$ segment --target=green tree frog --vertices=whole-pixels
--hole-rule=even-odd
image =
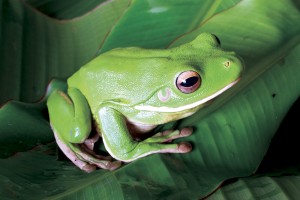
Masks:
[[[172,143],[171,141],[178,138],[186,137],[192,134],[192,128],[188,127],[180,130],[169,130],[153,133],[151,137],[138,140],[139,136],[151,132],[159,125],[187,117],[199,110],[211,100],[237,83],[240,78],[243,67],[243,61],[233,52],[224,51],[221,47],[217,37],[208,33],[202,33],[189,43],[169,49],[145,49],[136,47],[122,48],[116,48],[100,55],[82,67],[67,80],[68,88],[67,92],[56,90],[49,96],[47,103],[50,119],[50,123],[54,133],[57,144],[67,157],[77,166],[84,171],[90,172],[98,168],[113,170],[119,167],[122,162],[130,162],[142,157],[156,153],[186,153],[191,151],[191,145],[187,142]],[[112,156],[105,156],[97,154],[93,151],[94,144],[101,135],[106,151]],[[92,123],[96,126],[99,134],[91,135]]]

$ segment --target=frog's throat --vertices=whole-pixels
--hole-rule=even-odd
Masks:
[[[141,111],[146,111],[159,112],[174,113],[183,111],[191,109],[196,107],[207,102],[212,99],[219,95],[230,88],[237,83],[240,79],[237,79],[226,86],[220,90],[213,94],[199,101],[186,105],[174,108],[164,106],[160,107],[151,106],[147,105],[136,105],[134,108]]]

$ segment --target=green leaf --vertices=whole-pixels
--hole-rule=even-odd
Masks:
[[[89,6],[80,8],[75,5],[70,11],[62,1],[56,4],[54,0],[42,1],[27,0],[31,6],[22,1],[5,0],[0,3],[1,28],[0,91],[2,101],[11,98],[26,100],[35,100],[41,96],[43,89],[52,76],[67,77],[96,54],[119,46],[137,46],[162,48],[183,33],[189,32],[174,42],[174,46],[190,40],[201,32],[211,32],[220,37],[223,48],[233,50],[244,57],[247,67],[241,81],[238,85],[215,100],[211,106],[178,123],[178,127],[189,126],[195,127],[195,132],[189,139],[193,144],[194,150],[190,154],[154,155],[132,162],[113,172],[98,170],[89,174],[80,171],[67,160],[57,160],[56,146],[47,121],[44,98],[37,104],[11,102],[0,108],[0,141],[1,145],[0,174],[0,199],[84,199],[199,199],[213,192],[224,181],[231,178],[249,176],[255,172],[267,151],[269,145],[283,117],[300,93],[300,82],[299,59],[300,49],[299,4],[286,0],[273,2],[253,0],[237,1],[191,1],[185,6],[179,1],[133,1],[129,5],[128,1],[108,1],[93,9]],[[265,176],[261,178],[246,178],[226,186],[210,198],[222,198],[225,193],[234,199],[253,191],[255,184],[264,184],[268,178]],[[274,182],[270,181],[265,188],[248,197],[275,197],[274,193],[265,195],[269,185],[273,186]],[[293,177],[284,177],[280,180],[286,189],[290,182],[299,187],[299,181]],[[278,195],[297,197],[297,190],[285,190],[276,190]],[[247,187],[239,187],[240,182],[249,183]],[[37,11],[30,6],[37,7],[41,12]],[[78,1],[81,6],[83,1]]]
[[[1,132],[0,137],[0,158],[5,158],[13,154],[18,152],[27,150],[36,146],[41,143],[45,143],[53,141],[54,138],[48,122],[43,115],[41,111],[42,105],[45,110],[45,104],[43,105],[38,104],[36,105],[12,101],[3,106],[0,110],[0,128]]]
[[[226,185],[225,185],[219,190],[207,199],[210,200],[217,200],[245,199],[276,199],[285,200],[294,199],[298,199],[300,195],[300,191],[299,187],[300,183],[300,175],[296,176],[269,177],[264,176],[260,177],[256,177],[244,178],[240,179],[236,182]]]
[[[85,63],[93,58],[113,26],[121,16],[129,3],[127,0],[114,0],[101,4],[100,6],[80,17],[67,20],[56,20],[40,13],[22,1],[12,0],[4,0],[0,2],[1,14],[1,35],[0,64],[1,70],[0,89],[1,93],[0,98],[1,103],[9,99],[13,99],[32,102],[41,97],[44,93],[47,84],[51,78],[56,77],[65,78],[69,76],[81,66]]]
[[[0,158],[6,158],[13,155],[13,154],[31,149],[41,144],[46,144],[53,141],[54,139],[53,133],[50,127],[49,122],[48,115],[46,107],[46,102],[47,98],[52,91],[59,88],[60,90],[65,91],[67,86],[65,82],[56,80],[57,81],[52,81],[49,85],[45,95],[40,101],[33,104],[14,101],[10,101],[6,103],[3,107],[0,107],[0,150]]]
[[[225,180],[230,178],[237,177],[248,176],[255,172],[266,153],[269,145],[282,119],[285,115],[288,109],[299,96],[299,83],[300,74],[296,69],[298,66],[297,61],[300,50],[300,44],[286,59],[286,63],[277,64],[256,78],[253,83],[246,87],[227,102],[216,110],[212,111],[203,119],[202,113],[193,117],[184,120],[182,126],[186,126],[197,123],[196,128],[197,132],[193,134],[194,140],[199,151],[198,156],[193,158],[201,162],[200,166],[204,166],[207,171],[203,171],[207,177],[205,182],[212,185],[215,184],[215,188]],[[220,177],[219,181],[208,183],[210,179],[209,176]],[[213,105],[207,109],[212,109]],[[194,150],[191,154],[196,153]],[[197,119],[202,120],[197,122]],[[289,79],[288,83],[285,81]],[[288,95],[290,99],[286,98]]]
[[[164,48],[173,40],[181,35],[194,29],[197,25],[213,15],[215,12],[219,12],[237,3],[238,0],[224,2],[219,0],[218,1],[202,0],[194,1],[196,0],[185,0],[184,2],[181,0],[166,0],[162,1],[154,0],[149,2],[141,1],[134,1],[128,10],[123,16],[122,18],[109,35],[101,49],[102,52],[118,47],[139,46],[147,48]]]
[[[70,19],[81,16],[94,9],[98,6],[103,6],[101,5],[107,2],[104,0],[91,0],[87,1],[83,0],[70,0],[66,1],[54,0],[25,0],[28,4],[37,9],[41,12],[51,17],[58,19]]]

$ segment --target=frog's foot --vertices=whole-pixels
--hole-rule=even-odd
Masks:
[[[103,169],[114,170],[121,166],[122,163],[119,161],[112,161],[112,158],[109,156],[102,156],[95,153],[90,149],[88,145],[84,144],[77,144],[67,143],[61,140],[56,133],[54,133],[56,141],[59,147],[68,158],[78,167],[83,170],[87,172],[91,172],[93,171],[98,167]]]
[[[99,134],[95,133],[97,134],[95,134],[91,137],[85,140],[84,142],[84,146],[88,148],[89,150],[93,151],[94,147],[94,144],[98,141],[100,137]]]
[[[156,134],[149,138],[145,140],[144,141],[144,142],[149,143],[162,143],[171,142],[172,140],[184,137],[187,137],[191,135],[193,131],[193,129],[191,128],[184,128],[180,130],[168,130],[161,132],[156,133]]]
[[[160,132],[149,138],[140,142],[137,142],[135,146],[126,153],[122,155],[116,155],[111,153],[111,155],[117,159],[117,160],[121,160],[125,162],[130,162],[139,158],[144,157],[151,154],[160,153],[186,153],[191,152],[192,148],[191,144],[187,142],[173,143],[168,143],[171,141],[175,139],[190,136],[192,133],[192,128],[183,128],[182,130],[168,131]]]

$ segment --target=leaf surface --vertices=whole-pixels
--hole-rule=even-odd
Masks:
[[[5,0],[0,3],[1,15],[1,54],[0,65],[2,70],[0,82],[1,99],[5,100],[12,98],[24,100],[35,100],[41,96],[43,89],[52,76],[66,77],[98,53],[120,46],[135,46],[165,48],[169,43],[182,34],[187,33],[170,45],[175,46],[190,40],[201,32],[211,32],[219,36],[224,48],[233,50],[243,57],[247,67],[240,83],[217,99],[209,106],[192,116],[179,122],[178,127],[191,126],[195,127],[195,133],[187,139],[193,143],[193,150],[190,154],[170,155],[154,155],[138,160],[112,172],[101,170],[88,174],[80,171],[67,160],[57,160],[56,146],[53,140],[45,109],[45,99],[53,87],[51,83],[47,95],[38,103],[34,104],[11,102],[1,107],[0,114],[0,142],[1,146],[0,173],[0,199],[39,199],[43,198],[54,199],[139,199],[197,199],[202,198],[216,190],[223,181],[235,177],[249,176],[255,172],[267,151],[269,144],[287,111],[300,94],[299,45],[300,28],[298,24],[300,20],[299,6],[292,1],[285,0],[273,2],[253,0],[235,1],[192,1],[185,7],[178,1],[110,1],[97,7],[74,7],[74,13],[68,13],[61,2],[49,1],[52,7],[44,0],[38,6],[38,1],[30,0],[31,7],[26,2]],[[240,195],[251,197],[273,197],[277,195],[295,197],[300,193],[292,187],[300,185],[297,176],[275,178],[283,185],[283,190],[275,189],[275,193],[266,194],[269,188],[274,186],[274,180],[264,176],[260,178],[244,178],[217,191],[211,198],[223,198],[240,199]],[[259,183],[264,186],[262,190],[256,188],[254,194],[250,194]],[[285,190],[290,185],[291,190]],[[10,55],[15,55],[13,60]]]

